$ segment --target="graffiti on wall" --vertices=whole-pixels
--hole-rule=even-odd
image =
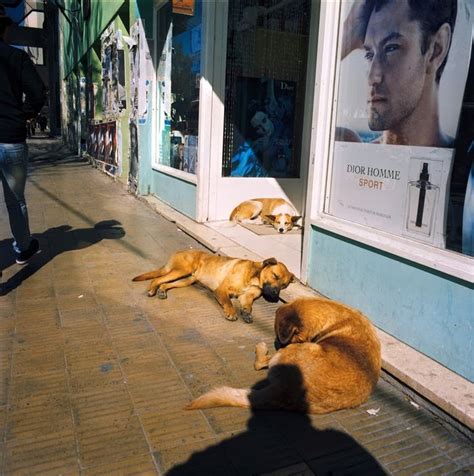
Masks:
[[[116,117],[126,106],[125,79],[124,58],[121,31],[115,32],[111,26],[104,33],[101,38],[102,50],[101,56],[102,58],[102,105],[104,114],[107,118],[111,116]]]

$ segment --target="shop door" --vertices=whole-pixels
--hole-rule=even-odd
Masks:
[[[302,214],[306,185],[306,176],[309,154],[303,144],[303,130],[305,109],[306,83],[311,12],[311,0],[236,0],[227,4],[225,15],[227,30],[223,33],[226,37],[224,85],[219,101],[223,103],[223,138],[218,153],[213,157],[215,173],[210,185],[208,217],[210,221],[227,219],[232,209],[243,200],[254,197],[280,197],[288,199]],[[218,12],[215,20],[219,22]]]

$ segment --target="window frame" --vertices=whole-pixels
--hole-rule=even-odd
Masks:
[[[198,185],[199,165],[201,154],[201,141],[200,137],[201,131],[201,117],[203,102],[206,100],[203,91],[203,78],[202,69],[204,65],[204,57],[205,53],[204,46],[204,42],[202,41],[203,45],[201,51],[201,76],[200,74],[198,129],[197,167],[195,175],[160,163],[159,160],[160,140],[159,135],[156,129],[159,122],[158,113],[159,115],[157,88],[158,84],[157,75],[157,69],[159,58],[156,44],[154,50],[154,62],[155,66],[154,75],[154,80],[152,86],[152,114],[153,118],[152,125],[152,134],[153,140],[152,149],[153,151],[151,163],[152,170],[156,171],[194,185]],[[156,38],[158,29],[158,12],[165,2],[163,4],[154,6],[153,11],[153,32],[154,38]],[[203,1],[202,22],[202,36],[204,40],[205,29],[205,18],[206,10]]]
[[[410,239],[336,217],[327,213],[331,191],[332,166],[334,155],[336,113],[338,101],[341,36],[339,27],[342,8],[340,2],[322,2],[319,28],[318,49],[316,69],[316,87],[313,108],[313,136],[311,140],[311,162],[307,200],[307,222],[305,226],[303,253],[303,280],[307,279],[310,254],[311,226],[317,227],[330,232],[423,266],[433,270],[470,283],[474,283],[474,258],[454,251],[439,248]]]

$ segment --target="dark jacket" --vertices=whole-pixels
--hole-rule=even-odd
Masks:
[[[0,143],[20,143],[26,141],[26,120],[36,116],[41,109],[45,102],[45,87],[33,63],[25,52],[17,48],[11,47],[0,40]]]

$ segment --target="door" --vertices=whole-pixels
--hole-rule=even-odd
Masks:
[[[299,211],[303,212],[309,154],[303,142],[304,117],[306,101],[306,85],[311,13],[311,0],[236,0],[232,2],[219,2],[216,11],[216,21],[213,86],[214,94],[212,104],[213,140],[211,145],[208,221],[225,220],[236,205],[246,199],[254,197],[280,197],[288,199]]]

